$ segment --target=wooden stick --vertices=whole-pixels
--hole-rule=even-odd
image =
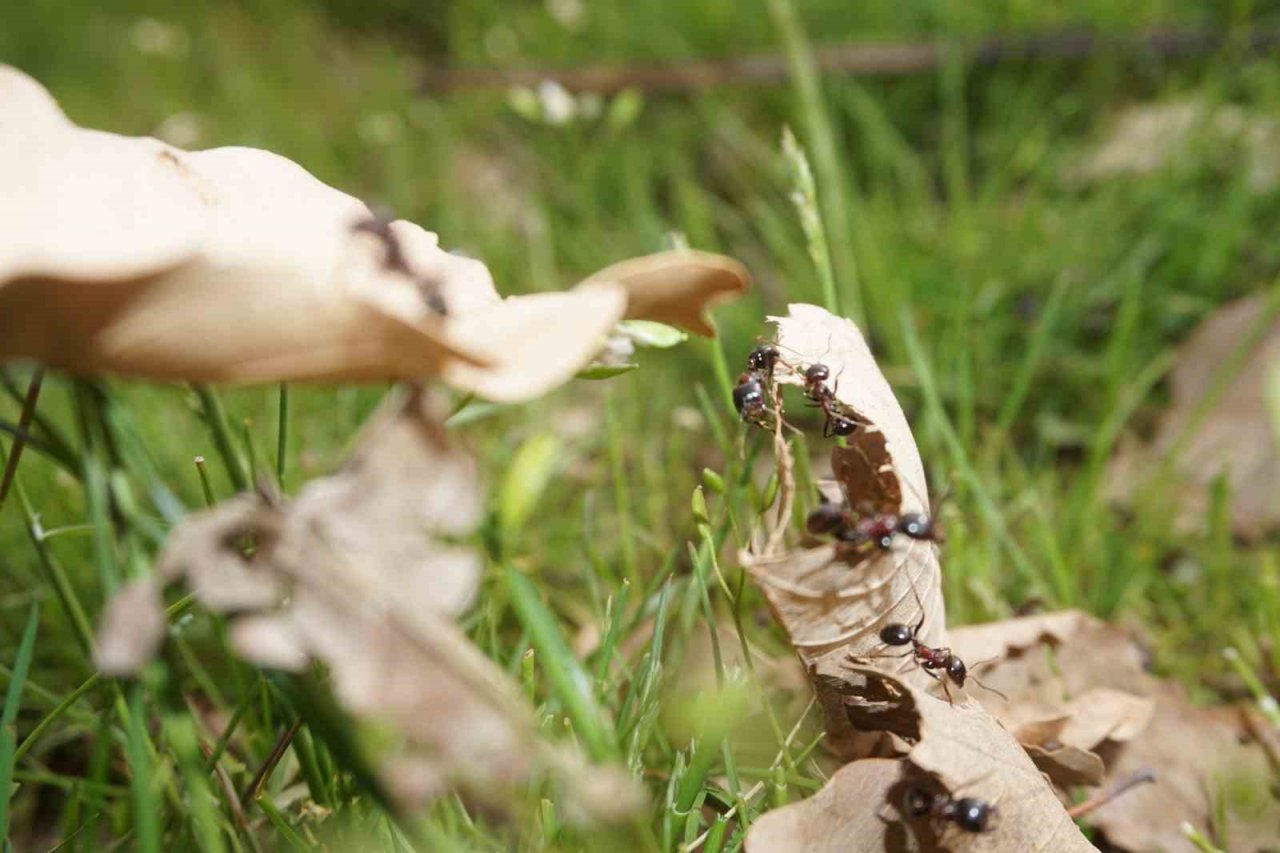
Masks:
[[[427,93],[537,86],[544,81],[554,81],[571,91],[609,94],[632,88],[647,91],[698,91],[726,85],[777,84],[787,82],[790,73],[785,56],[769,53],[714,60],[699,60],[661,64],[598,64],[567,68],[458,68],[438,65],[424,71],[420,88]],[[1083,59],[1105,51],[1163,59],[1177,59],[1208,55],[1228,45],[1234,34],[1218,29],[1161,28],[1130,35],[1102,35],[1084,30],[1057,31],[1028,36],[989,36],[974,42],[955,42],[969,63],[986,66],[1012,62]],[[822,73],[861,76],[900,76],[937,70],[951,47],[945,42],[904,42],[858,42],[814,47],[815,60]],[[1266,28],[1239,33],[1239,46],[1248,52],[1267,52],[1280,48],[1280,28]]]

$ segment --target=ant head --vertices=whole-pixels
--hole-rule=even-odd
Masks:
[[[813,510],[806,519],[806,528],[810,534],[819,535],[833,532],[843,523],[845,514],[841,507],[833,503],[823,503]]]
[[[898,521],[898,530],[911,538],[925,540],[933,538],[935,534],[935,525],[931,517],[922,513],[906,513]]]
[[[979,833],[987,831],[990,827],[990,823],[996,808],[985,801],[976,798],[966,797],[953,802],[954,815],[952,819],[956,825],[968,832]]]
[[[762,343],[750,352],[747,359],[748,368],[756,370],[771,372],[780,355],[777,347],[771,344]]]
[[[951,655],[946,665],[947,675],[959,686],[963,688],[967,674],[967,668],[962,659],[955,655]]]
[[[847,436],[851,435],[856,431],[858,424],[854,421],[848,418],[838,415],[833,415],[830,419],[829,429],[831,433],[837,436]]]
[[[914,786],[907,789],[903,795],[902,810],[908,818],[917,820],[929,814],[934,797],[923,787]]]
[[[810,383],[824,382],[830,377],[830,370],[825,364],[819,363],[815,363],[805,370],[805,379]]]
[[[879,634],[881,641],[890,646],[904,646],[911,643],[915,635],[915,631],[911,626],[899,623],[894,623],[884,627]]]

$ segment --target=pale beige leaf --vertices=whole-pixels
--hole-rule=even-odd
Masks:
[[[31,359],[81,374],[115,373],[155,379],[236,382],[416,379],[440,374],[461,388],[501,402],[527,401],[570,379],[596,356],[617,321],[629,313],[710,329],[702,315],[709,304],[737,295],[746,285],[746,272],[732,259],[696,252],[670,253],[618,264],[572,292],[500,299],[483,263],[443,251],[435,235],[405,221],[381,222],[358,200],[322,183],[295,163],[268,152],[238,147],[187,153],[159,142],[79,129],[66,120],[41,86],[7,67],[0,83],[0,173],[0,223],[7,238],[0,246],[0,360]]]
[[[816,794],[801,802],[767,812],[753,823],[745,844],[747,853],[868,853],[905,853],[913,848],[902,826],[886,817],[895,794],[901,786],[904,769],[902,761],[872,758],[853,762],[840,769]]]
[[[234,613],[230,634],[236,652],[260,666],[294,670],[315,659],[325,664],[340,703],[358,718],[377,721],[384,729],[371,758],[384,772],[383,782],[402,805],[416,807],[426,798],[453,789],[495,811],[510,808],[517,786],[544,776],[575,791],[594,782],[617,787],[614,773],[588,766],[579,754],[541,740],[533,711],[502,670],[470,643],[452,620],[473,598],[481,564],[473,545],[451,544],[472,536],[482,513],[474,461],[451,444],[427,396],[417,389],[392,397],[365,428],[350,459],[337,474],[308,483],[291,506],[260,494],[247,494],[184,521],[173,532],[159,564],[162,578],[186,578],[204,604]],[[614,817],[621,805],[639,801],[630,783],[598,816]],[[584,796],[576,807],[590,810],[592,800]]]
[[[585,283],[615,283],[622,286],[627,294],[626,318],[656,321],[679,326],[708,337],[716,332],[705,315],[708,309],[719,303],[740,296],[749,287],[750,277],[744,266],[731,258],[699,251],[679,250],[639,257],[616,263],[588,277]]]
[[[12,67],[0,65],[0,226],[0,283],[22,276],[55,276],[75,280],[110,280],[151,274],[190,259],[197,252],[207,216],[201,199],[162,143],[82,130],[71,125],[43,87]],[[0,297],[0,316],[26,306],[10,306]]]
[[[110,599],[103,615],[94,650],[94,663],[102,673],[109,676],[120,676],[134,673],[155,656],[163,639],[167,623],[159,584],[155,578],[144,578],[130,581]]]
[[[513,402],[537,397],[568,381],[592,359],[605,343],[608,333],[622,317],[627,305],[625,292],[619,286],[605,283],[580,286],[572,291],[511,297],[447,322],[448,337],[479,357],[483,366],[454,362],[445,367],[444,379],[455,387],[464,388],[494,401]]]

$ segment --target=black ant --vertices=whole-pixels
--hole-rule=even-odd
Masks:
[[[903,813],[912,821],[928,817],[951,823],[963,830],[972,833],[983,833],[992,828],[991,821],[996,813],[996,807],[983,800],[971,797],[955,798],[948,792],[932,793],[923,787],[913,786],[904,793],[902,804]]]
[[[824,363],[814,363],[804,371],[804,395],[823,410],[825,417],[823,436],[827,438],[835,436],[848,436],[853,434],[858,427],[858,423],[844,415],[832,389],[825,382],[830,376],[830,370]]]
[[[775,366],[780,361],[780,354],[778,348],[772,344],[760,343],[748,354],[747,363],[749,370],[761,374],[767,379],[771,377]]]
[[[749,371],[739,376],[737,385],[733,391],[733,404],[743,420],[763,426],[766,412],[765,380],[758,371]]]
[[[963,690],[967,679],[971,678],[979,686],[1009,701],[1007,695],[982,683],[976,676],[972,676],[963,660],[952,652],[949,647],[930,647],[919,641],[918,636],[926,618],[917,593],[916,599],[921,608],[921,618],[913,625],[894,623],[885,626],[879,633],[879,638],[888,646],[911,646],[910,650],[899,658],[910,655],[925,673],[941,683],[949,703],[954,704],[947,683],[947,678]],[[945,677],[938,672],[945,672]]]
[[[356,221],[351,227],[352,232],[371,234],[383,244],[383,266],[387,270],[405,275],[415,281],[429,309],[442,316],[447,316],[448,312],[447,307],[439,291],[439,282],[417,275],[411,266],[404,252],[400,239],[391,228],[392,223],[389,217],[377,214],[373,214],[367,218]]]
[[[834,534],[838,540],[863,544],[872,544],[884,551],[891,550],[895,535],[902,534],[919,541],[928,541],[940,544],[946,540],[939,526],[930,516],[922,513],[876,513],[872,515],[860,516],[852,513],[835,503],[824,501],[807,517],[806,526],[810,533],[815,535]]]

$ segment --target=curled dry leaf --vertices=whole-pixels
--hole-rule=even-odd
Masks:
[[[1140,494],[1151,474],[1173,476],[1182,487],[1163,491],[1178,499],[1178,523],[1185,529],[1204,525],[1211,486],[1215,479],[1224,475],[1230,488],[1231,529],[1241,538],[1252,539],[1280,526],[1280,453],[1277,449],[1273,394],[1269,394],[1280,360],[1280,304],[1273,294],[1261,293],[1225,305],[1202,323],[1179,349],[1170,375],[1171,405],[1160,419],[1153,439],[1144,447],[1132,442],[1113,458],[1108,474],[1108,488],[1113,497],[1124,498]],[[1212,410],[1202,412],[1205,402],[1212,401]]]
[[[914,624],[925,615],[918,637],[929,645],[945,646],[945,617],[935,545],[899,536],[890,551],[863,551],[851,557],[830,544],[771,556],[742,555],[742,561],[762,588],[773,611],[814,680],[828,718],[829,746],[847,758],[862,753],[864,746],[849,723],[844,694],[848,659],[885,653],[877,632],[891,622]],[[901,409],[855,324],[815,306],[793,303],[788,317],[770,318],[778,327],[777,341],[784,361],[801,370],[816,362],[828,365],[837,397],[865,427],[849,437],[849,447],[833,450],[833,470],[850,506],[897,512],[928,511],[927,486],[916,445]],[[908,678],[931,684],[907,659],[893,658],[893,665]],[[800,383],[794,371],[780,367],[776,375],[779,382]]]
[[[835,789],[780,811],[776,826],[799,826],[810,820],[824,821],[814,838],[825,838],[847,820],[867,836],[843,839],[843,849],[907,849],[908,839],[919,849],[959,846],[996,850],[1091,850],[1026,751],[998,721],[953,685],[946,691],[907,654],[882,642],[878,632],[891,622],[919,626],[915,636],[931,648],[947,646],[937,549],[934,543],[898,536],[888,550],[829,544],[776,556],[744,555],[744,562],[761,587],[810,674],[827,716],[828,744],[845,759],[886,751],[904,753],[911,772],[931,779],[934,791],[981,798],[996,805],[1000,816],[994,830],[978,839],[957,839],[958,827],[896,815],[897,829],[890,831],[865,815],[885,805],[885,798],[843,800]],[[788,317],[775,318],[784,364],[776,378],[798,385],[804,368],[819,362],[829,367],[834,394],[860,428],[832,453],[832,470],[851,509],[861,513],[929,512],[927,487],[918,451],[903,413],[856,326],[813,305],[791,305]],[[770,835],[778,844],[753,841],[755,849],[804,850],[798,830],[791,839]],[[859,760],[839,784],[863,778]],[[883,788],[888,770],[872,770]],[[800,816],[788,824],[786,811]]]
[[[538,737],[533,713],[502,672],[468,641],[452,620],[473,598],[481,561],[472,547],[447,543],[473,531],[481,512],[474,461],[450,445],[438,420],[419,391],[388,403],[365,429],[350,460],[338,474],[309,483],[290,506],[256,495],[243,495],[179,524],[159,561],[161,578],[186,578],[199,598],[213,608],[234,613],[231,635],[238,653],[261,666],[295,670],[313,659],[326,663],[338,699],[352,714],[384,723],[399,737],[379,759],[384,784],[399,802],[410,807],[454,787],[496,809],[507,805],[512,787],[545,773],[578,790],[598,782],[618,787],[612,771],[588,769],[574,753],[549,746]],[[109,620],[103,627],[100,648],[115,648],[122,625]],[[609,803],[611,810],[637,802],[632,787]]]
[[[0,250],[0,361],[24,357],[82,373],[120,373],[150,378],[232,382],[413,379],[436,374],[465,390],[499,401],[529,400],[566,381],[590,361],[622,317],[672,321],[706,333],[705,307],[744,290],[746,271],[731,259],[695,252],[669,252],[611,267],[572,291],[501,299],[484,264],[443,251],[435,235],[407,222],[382,222],[364,203],[324,184],[290,161],[264,151],[236,147],[189,153],[157,141],[83,130],[70,123],[39,84],[12,68],[0,66],[0,217],[7,238]]]
[[[714,335],[715,330],[705,315],[706,310],[718,303],[735,298],[746,290],[750,279],[745,267],[731,258],[694,250],[680,250],[631,259],[614,264],[590,276],[585,283],[614,283],[622,286],[627,294],[627,318],[672,324],[706,336]]]
[[[1259,850],[1280,835],[1280,809],[1270,793],[1271,769],[1265,747],[1256,742],[1239,711],[1228,708],[1198,708],[1189,704],[1180,689],[1147,673],[1145,651],[1120,629],[1078,612],[1064,612],[957,629],[951,635],[953,647],[963,654],[979,655],[995,651],[1003,658],[983,672],[984,680],[1008,694],[1010,703],[984,695],[982,702],[1022,738],[1037,736],[1056,714],[1060,743],[1091,751],[1105,763],[1108,780],[1120,780],[1149,767],[1155,774],[1155,783],[1136,788],[1086,816],[1085,820],[1103,832],[1109,843],[1124,851],[1193,851],[1179,828],[1184,820],[1208,836],[1222,838],[1226,850]],[[1227,819],[1225,827],[1214,824],[1219,802]]]

